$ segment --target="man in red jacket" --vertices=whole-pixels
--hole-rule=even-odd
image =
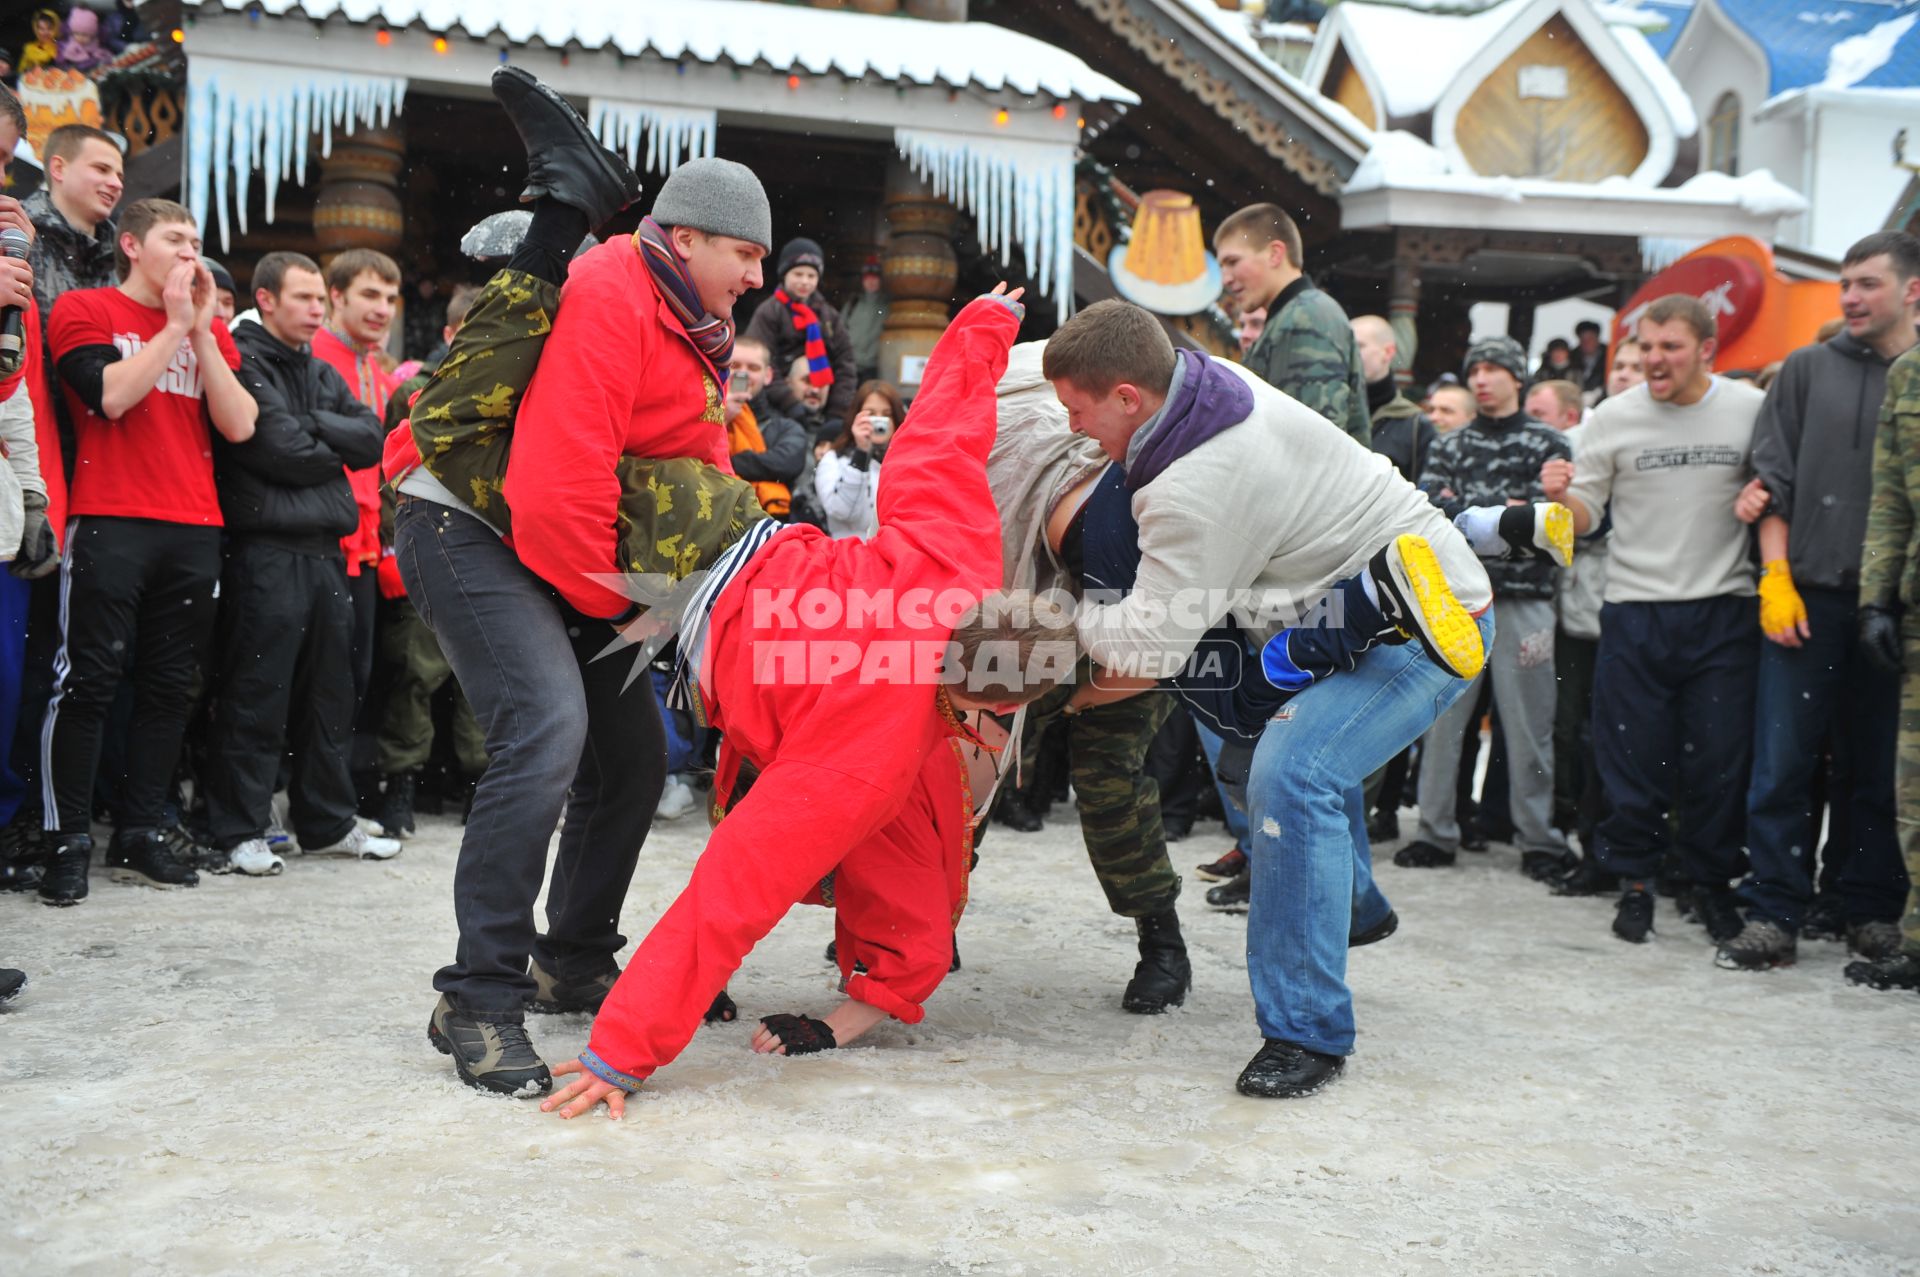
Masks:
[[[597,1015],[589,1049],[554,1072],[581,1076],[541,1105],[573,1118],[605,1100],[618,1118],[627,1093],[680,1053],[741,960],[796,902],[836,908],[837,955],[849,999],[823,1020],[791,1015],[768,1016],[753,1043],[756,1051],[803,1054],[844,1045],[889,1015],[913,1024],[950,967],[953,928],[964,908],[976,806],[963,756],[973,737],[962,716],[1022,704],[1072,672],[1076,651],[1070,615],[1029,597],[1004,596],[1006,611],[976,606],[1001,585],[1000,519],[984,470],[998,421],[995,389],[1020,323],[1019,294],[1003,287],[957,316],[930,359],[920,396],[892,447],[874,537],[833,539],[811,527],[758,524],[718,562],[681,620],[681,652],[698,685],[699,710],[723,735],[715,805],[725,809],[746,766],[756,773],[749,790],[719,823],[687,886],[639,947]]]
[[[664,781],[666,742],[648,682],[625,695],[631,661],[595,661],[639,609],[600,580],[620,572],[621,466],[624,458],[699,458],[730,477],[718,387],[727,363],[733,302],[761,283],[760,262],[771,241],[771,213],[761,185],[745,167],[720,160],[692,160],[670,176],[640,232],[571,257],[587,232],[639,197],[638,181],[563,101],[517,68],[500,68],[493,86],[528,148],[532,221],[510,264],[482,291],[451,354],[414,404],[410,425],[389,438],[386,473],[396,490],[395,551],[408,595],[438,639],[486,734],[489,766],[476,789],[454,883],[460,938],[454,961],[438,973],[429,1036],[471,1086],[513,1094],[545,1093],[552,1077],[525,1033],[524,1012],[595,1010],[618,975],[619,911]],[[563,804],[567,815],[548,892],[546,935],[535,935],[533,908]]]

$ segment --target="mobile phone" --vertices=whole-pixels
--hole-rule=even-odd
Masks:
[[[745,370],[736,370],[730,374],[730,386],[733,392],[742,393],[750,389],[750,376]]]

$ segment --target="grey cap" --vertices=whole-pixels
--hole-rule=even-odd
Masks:
[[[658,193],[650,216],[663,227],[684,226],[704,232],[746,240],[768,251],[772,246],[771,211],[767,195],[758,177],[743,164],[719,158],[698,158],[681,165],[665,180]]]
[[[1462,368],[1463,377],[1470,373],[1477,363],[1491,363],[1508,371],[1524,386],[1528,380],[1526,351],[1515,338],[1503,334],[1475,337],[1468,347]]]

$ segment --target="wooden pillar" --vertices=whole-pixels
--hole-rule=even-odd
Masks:
[[[881,377],[910,395],[917,390],[925,360],[950,321],[950,303],[960,270],[950,239],[960,214],[950,203],[933,195],[904,162],[896,160],[890,166],[884,205],[891,236],[882,255],[882,274],[890,305],[881,343]]]
[[[1531,303],[1512,303],[1509,309],[1508,332],[1522,347],[1530,352],[1535,325],[1536,307]]]
[[[1417,314],[1419,309],[1421,282],[1419,260],[1411,256],[1396,253],[1391,272],[1387,318],[1395,336],[1396,350],[1393,366],[1394,380],[1403,388],[1411,384],[1414,361],[1418,352]]]
[[[404,162],[405,144],[398,131],[358,128],[351,134],[335,137],[332,154],[321,162],[321,181],[313,217],[314,235],[323,267],[342,251],[353,248],[373,248],[391,255],[398,252],[404,240],[404,219],[398,192],[398,177]]]

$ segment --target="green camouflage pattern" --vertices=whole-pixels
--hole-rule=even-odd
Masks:
[[[1920,955],[1920,616],[1903,620],[1902,630],[1905,672],[1902,679],[1896,765],[1896,824],[1898,837],[1911,886],[1901,924],[1904,951]]]
[[[1318,412],[1363,445],[1371,445],[1371,418],[1360,359],[1348,317],[1338,303],[1310,284],[1290,299],[1277,315],[1270,315],[1259,337],[1245,357],[1245,365],[1271,385]]]
[[[1886,606],[1899,602],[1911,610],[1920,599],[1920,527],[1914,516],[1920,508],[1920,347],[1900,356],[1890,367],[1875,440],[1871,497],[1862,553],[1860,604]]]
[[[559,303],[559,288],[518,271],[503,270],[495,274],[476,299],[446,356],[413,404],[408,421],[423,467],[505,535],[512,531],[504,490],[515,413],[537,365]],[[619,542],[611,572],[664,575],[678,580],[708,565],[766,515],[752,485],[701,460],[623,457],[616,467],[622,491],[616,522]],[[708,378],[707,394],[717,413],[717,387]]]
[[[434,740],[433,697],[454,676],[436,638],[407,599],[384,601],[380,644],[382,660],[393,672],[377,740],[379,770],[386,775],[420,770],[428,761]],[[463,774],[477,777],[488,765],[485,736],[465,698],[456,687],[452,726],[454,754]]]
[[[1156,689],[1124,700],[1090,708],[1067,720],[1071,778],[1077,799],[1082,833],[1092,866],[1114,914],[1135,919],[1173,906],[1183,882],[1170,863],[1161,816],[1157,783],[1143,771],[1149,745],[1175,707],[1173,695]],[[1032,767],[1041,733],[1066,705],[1076,685],[1090,675],[1091,665],[1084,658],[1073,681],[1052,689],[1031,707],[1023,739],[1023,767]]]

